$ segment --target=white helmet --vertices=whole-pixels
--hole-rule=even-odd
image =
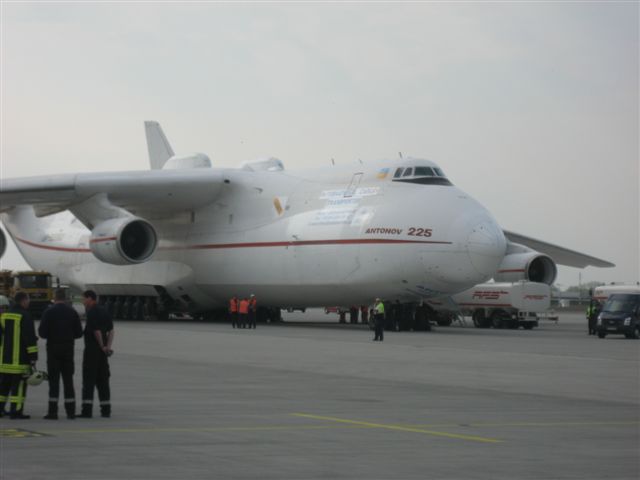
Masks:
[[[48,375],[46,372],[40,371],[33,369],[30,375],[26,379],[26,383],[31,386],[36,386],[40,385],[43,381],[48,380]]]

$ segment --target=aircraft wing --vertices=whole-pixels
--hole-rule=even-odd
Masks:
[[[562,265],[580,268],[584,268],[588,266],[601,267],[614,267],[614,264],[604,260],[578,252],[529,237],[516,233],[504,230],[505,237],[511,242],[523,245],[550,256],[555,262]]]
[[[9,211],[13,206],[26,205],[34,205],[37,215],[43,216],[69,209],[71,210],[94,197],[103,196],[112,205],[134,213],[144,212],[159,215],[191,210],[210,204],[217,198],[224,184],[223,174],[220,170],[198,169],[186,170],[159,170],[77,174],[5,179],[0,179],[0,211]]]

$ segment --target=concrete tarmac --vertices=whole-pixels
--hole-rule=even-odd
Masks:
[[[25,412],[33,415],[31,420],[0,419],[0,478],[8,480],[243,479],[634,479],[640,478],[640,342],[613,335],[603,340],[587,335],[586,322],[581,314],[562,314],[559,323],[545,322],[536,330],[479,330],[470,326],[437,327],[431,332],[386,332],[384,342],[372,342],[373,334],[365,326],[261,325],[255,330],[233,330],[229,325],[188,322],[117,322],[111,378],[113,418],[66,420],[61,404],[59,421],[43,421],[48,395],[46,383],[29,391]],[[80,399],[81,341],[76,350],[76,391]],[[46,366],[43,342],[39,367]]]

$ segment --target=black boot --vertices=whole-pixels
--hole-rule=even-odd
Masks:
[[[72,402],[65,402],[65,408],[66,414],[68,419],[75,419],[76,417],[76,405],[75,401],[70,401]]]
[[[58,404],[57,402],[49,401],[48,406],[48,411],[47,415],[44,416],[44,419],[53,420],[57,420],[58,418]]]
[[[110,418],[111,414],[111,405],[101,405],[101,416],[104,418]]]
[[[17,419],[29,419],[31,415],[26,415],[24,414],[22,409],[18,410],[16,408],[15,404],[11,405],[10,415],[10,419],[14,420]]]
[[[82,408],[80,415],[77,416],[80,418],[92,418],[92,405],[88,404],[84,404],[83,403]]]

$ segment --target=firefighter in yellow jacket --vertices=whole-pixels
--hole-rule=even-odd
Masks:
[[[33,321],[28,311],[29,297],[25,292],[18,292],[15,296],[15,306],[0,316],[0,416],[4,415],[4,407],[8,399],[10,406],[10,419],[27,419],[31,417],[23,413],[26,396],[26,378],[35,366],[38,355],[37,338]]]

